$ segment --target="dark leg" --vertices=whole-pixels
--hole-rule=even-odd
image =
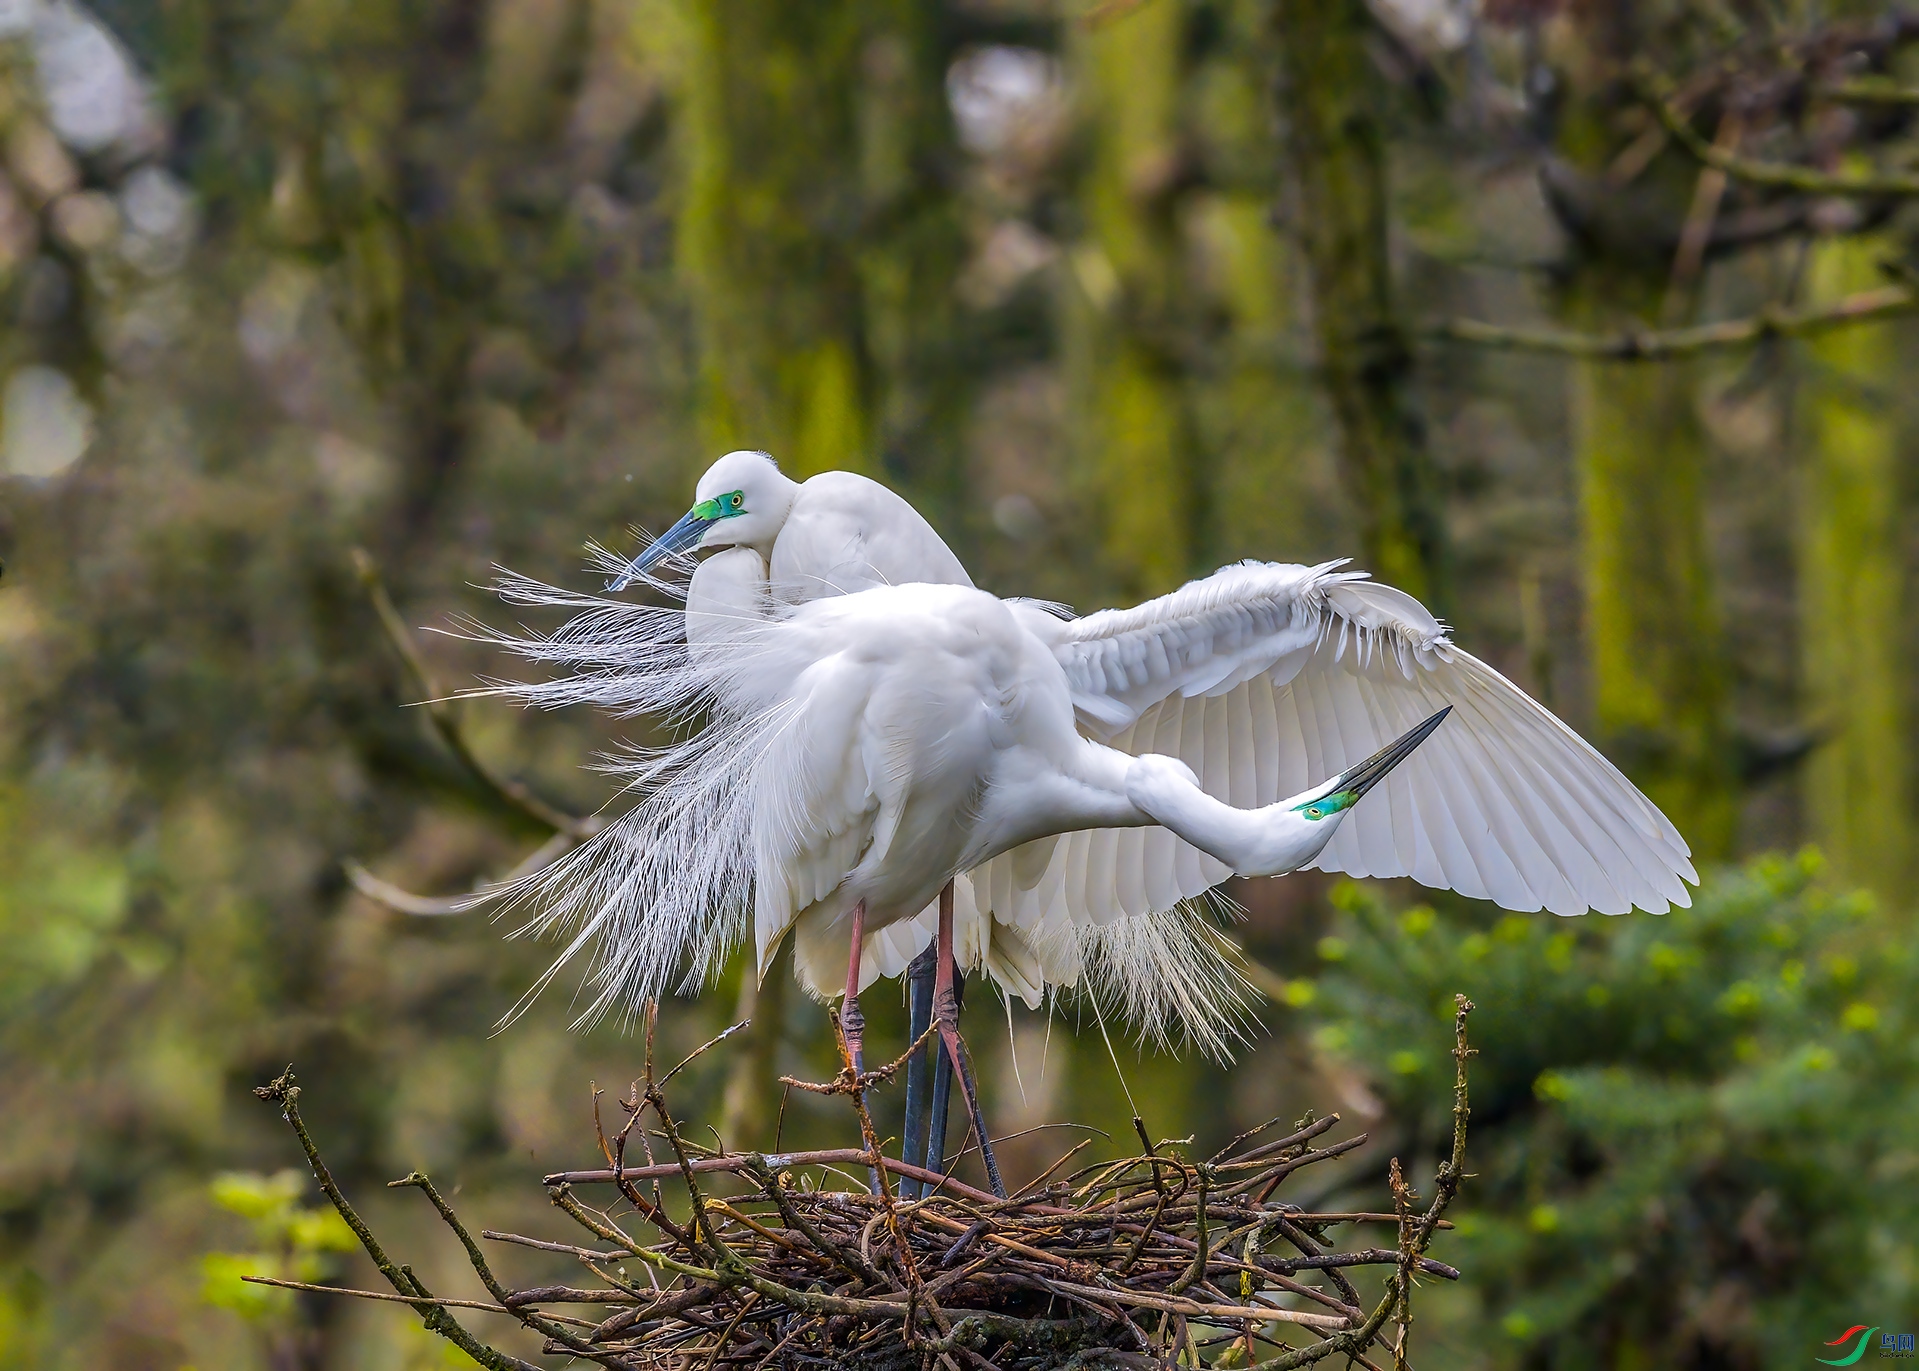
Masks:
[[[902,1141],[903,1160],[910,1165],[938,1166],[938,1158],[928,1162],[928,1107],[934,1060],[940,1049],[937,1043],[930,1043],[913,1054],[907,1066],[905,1112]],[[909,1012],[909,1043],[917,1042],[930,1026],[936,966],[936,945],[929,945],[908,967]],[[901,1190],[906,1198],[917,1198],[921,1192],[921,1183],[909,1179],[902,1182]]]
[[[952,1063],[940,1040],[930,1044],[934,1057],[929,1144],[926,1165],[929,1169],[945,1173],[945,1147],[953,1078]],[[956,1013],[958,1003],[963,999],[962,986],[955,984]],[[923,1186],[923,1192],[931,1192],[931,1184]]]
[[[864,1021],[858,998],[865,907],[863,899],[852,908],[848,978],[841,1010],[841,1024],[848,1056],[848,1063],[856,1074],[863,1071],[863,1039]]]
[[[950,889],[942,894],[937,942],[938,962],[934,998],[934,1018],[939,1025],[946,1056],[950,1058],[979,1143],[990,1186],[996,1196],[1004,1199],[1006,1195],[978,1101],[976,1085],[968,1053],[958,1031],[958,1005],[953,948],[954,907]]]
[[[934,1069],[929,1138],[926,1166],[931,1170],[945,1173],[946,1142],[953,1078],[952,1061],[943,1047],[943,1036],[932,1044]],[[945,929],[951,916],[953,887],[950,882],[941,892],[938,927]],[[934,943],[928,950],[933,956],[937,988],[941,942],[937,934]],[[963,999],[963,986],[954,981],[955,1015]],[[930,1193],[933,1187],[929,1184],[923,1186],[924,1193]]]

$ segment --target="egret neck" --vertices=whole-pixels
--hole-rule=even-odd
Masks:
[[[1238,810],[1206,793],[1187,764],[1170,757],[1150,753],[1135,759],[1126,771],[1127,798],[1149,817],[1244,876],[1272,876],[1294,871],[1316,859],[1357,802],[1432,734],[1451,711],[1448,705],[1361,763],[1318,786],[1268,806]]]
[[[685,624],[689,651],[696,666],[703,665],[703,655],[737,646],[749,633],[754,624],[764,621],[772,606],[766,590],[766,563],[759,551],[751,546],[730,547],[706,557],[695,571],[688,591]]]

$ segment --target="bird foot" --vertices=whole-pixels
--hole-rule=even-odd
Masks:
[[[865,1020],[857,997],[849,997],[842,1005],[839,1017],[845,1064],[853,1073],[856,1080],[864,1073],[864,1061],[863,1044]]]

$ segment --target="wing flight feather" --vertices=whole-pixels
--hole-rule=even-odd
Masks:
[[[1588,743],[1493,669],[1452,644],[1443,626],[1413,598],[1339,567],[1244,563],[1136,607],[1055,623],[1050,644],[1067,676],[1081,730],[1126,752],[1162,752],[1188,763],[1209,793],[1240,808],[1274,803],[1355,764],[1446,704],[1455,710],[1444,725],[1352,811],[1315,865],[1358,876],[1403,876],[1519,910],[1576,914],[1685,906],[1697,877],[1685,841],[1659,811]],[[994,916],[1031,930],[1048,918],[1095,926],[1197,897],[1229,874],[1221,864],[1160,828],[1069,834],[1054,849],[1049,877],[1027,887],[990,885]]]

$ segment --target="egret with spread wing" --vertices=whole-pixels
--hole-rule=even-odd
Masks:
[[[934,958],[943,956],[957,998],[960,967],[977,966],[1007,994],[1037,1008],[1048,985],[1076,985],[1089,962],[1093,970],[1151,962],[1161,973],[1152,997],[1122,979],[1129,1016],[1155,1037],[1167,1037],[1167,1021],[1183,1008],[1179,1029],[1217,1054],[1223,1054],[1238,1000],[1221,991],[1229,979],[1202,912],[1184,903],[1155,913],[1135,925],[1073,925],[1056,916],[1022,930],[994,920],[962,873],[917,919],[871,927],[842,1002],[842,1022],[855,1063],[861,1063],[864,1023],[858,996],[875,975],[908,975],[911,1037],[916,1042],[930,1024],[939,971]],[[700,546],[750,546],[767,566],[761,612],[881,586],[914,583],[972,586],[961,562],[910,504],[877,482],[853,473],[828,472],[796,484],[764,452],[736,451],[719,458],[699,479],[694,507],[611,578],[607,590],[616,593],[641,580],[666,590],[655,574],[678,556]],[[915,1056],[908,1069],[905,1130],[906,1161],[920,1162],[931,1138],[943,1140],[954,1060],[935,1049]],[[697,575],[687,590],[687,610],[699,623],[712,607],[711,580]]]
[[[645,799],[598,839],[522,885],[546,904],[541,924],[574,926],[572,952],[596,944],[601,1006],[658,993],[688,964],[701,976],[751,922],[762,963],[790,932],[802,981],[824,995],[842,963],[857,988],[863,933],[914,917],[953,875],[971,871],[975,896],[994,918],[1030,930],[1050,918],[1084,926],[1168,908],[1232,874],[1275,874],[1309,865],[1361,875],[1408,875],[1519,909],[1622,911],[1686,903],[1692,868],[1680,835],[1620,774],[1553,716],[1464,651],[1409,597],[1330,566],[1237,565],[1138,608],[1070,620],[961,586],[897,585],[791,606],[772,603],[766,556],[727,529],[750,512],[707,518],[698,542],[727,545],[696,571],[679,644],[662,611],[510,581],[514,597],[583,611],[555,636],[511,645],[576,672],[515,691],[539,702],[593,700],[631,710],[712,706],[708,727],[627,767]],[[935,1013],[950,1052],[962,1061],[945,978]]]

